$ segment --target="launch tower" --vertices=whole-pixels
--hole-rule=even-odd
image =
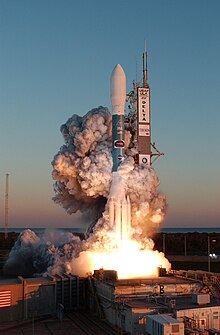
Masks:
[[[160,156],[165,154],[156,149],[155,143],[151,143],[151,127],[150,104],[150,88],[148,83],[147,72],[147,59],[146,42],[145,45],[145,49],[143,55],[143,82],[141,83],[133,81],[133,89],[127,96],[127,100],[129,103],[129,108],[130,112],[125,122],[125,128],[131,131],[132,137],[132,144],[137,153],[135,157],[136,164],[144,166],[150,165]]]

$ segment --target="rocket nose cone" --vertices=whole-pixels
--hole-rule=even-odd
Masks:
[[[110,95],[112,106],[124,106],[126,99],[126,77],[123,69],[121,65],[119,64],[117,64],[114,68],[111,75],[110,86]]]
[[[116,71],[120,71],[124,73],[124,71],[121,65],[122,64],[116,64],[116,65],[113,70],[113,72]]]
[[[121,65],[119,64],[117,64],[114,68],[111,75],[111,81],[112,79],[112,78],[117,76],[118,77],[124,77],[125,79],[125,73]]]

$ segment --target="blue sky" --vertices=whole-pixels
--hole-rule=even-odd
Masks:
[[[83,115],[89,110],[100,105],[111,107],[109,95],[109,79],[113,68],[117,63],[121,63],[126,73],[128,91],[132,89],[132,82],[136,75],[136,61],[140,80],[143,46],[147,39],[149,80],[151,91],[152,137],[160,150],[165,152],[166,156],[158,160],[154,166],[161,181],[160,189],[167,195],[168,212],[164,227],[201,226],[220,226],[220,160],[219,156],[220,138],[219,132],[220,124],[220,96],[219,92],[220,74],[220,23],[219,19],[220,1],[178,0],[140,0],[136,3],[129,0],[95,1],[51,0],[0,0],[0,178],[0,226],[4,225],[4,196],[5,174],[10,173],[9,207],[10,211],[9,222],[11,227],[79,226],[77,219],[66,214],[63,209],[52,202],[53,192],[50,163],[63,142],[59,127],[74,113]]]

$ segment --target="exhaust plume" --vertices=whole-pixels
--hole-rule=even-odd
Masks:
[[[90,224],[94,225],[103,212],[109,195],[112,178],[112,156],[111,152],[112,140],[112,136],[111,115],[108,109],[104,107],[90,110],[83,118],[74,114],[61,128],[65,143],[55,157],[52,163],[53,167],[53,171],[52,175],[55,182],[54,186],[55,194],[53,200],[60,205],[70,214],[80,211],[89,213],[90,219]],[[165,196],[156,190],[159,185],[159,181],[152,167],[143,168],[139,166],[135,166],[133,158],[136,152],[129,149],[131,135],[129,131],[125,131],[125,152],[127,157],[120,167],[118,172],[124,184],[125,191],[130,198],[132,207],[132,222],[133,226],[138,228],[135,234],[146,236],[151,236],[158,228],[165,215],[166,205]]]
[[[9,258],[5,265],[4,271],[8,274],[15,274],[16,264],[21,264],[21,258],[25,259],[23,271],[28,275],[47,273],[51,274],[67,272],[71,272],[82,276],[100,266],[108,269],[114,267],[119,271],[124,257],[131,253],[141,259],[142,264],[148,259],[152,259],[152,267],[161,265],[169,269],[170,265],[161,252],[153,251],[154,243],[151,238],[158,229],[165,215],[166,209],[166,200],[164,195],[158,192],[159,180],[152,166],[144,167],[135,164],[134,159],[136,152],[132,147],[130,131],[125,130],[125,158],[116,173],[117,178],[112,176],[112,123],[111,115],[108,109],[101,106],[90,111],[83,117],[74,114],[60,129],[65,143],[55,156],[52,162],[53,169],[52,176],[55,181],[54,186],[55,195],[53,200],[71,214],[79,211],[89,217],[86,241],[82,241],[70,234],[60,236],[49,234],[38,236],[29,230],[22,232],[10,253]],[[128,250],[119,257],[116,253],[116,239],[114,226],[109,220],[109,200],[113,198],[117,199],[130,198],[131,208],[131,239],[127,243]],[[132,274],[124,269],[123,273],[119,274],[119,278],[132,277]],[[121,260],[120,264],[115,262],[117,258]],[[155,269],[148,272],[155,275]],[[121,181],[115,183],[115,178]]]

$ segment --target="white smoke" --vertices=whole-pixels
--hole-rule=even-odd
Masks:
[[[13,276],[21,275],[25,277],[32,276],[38,274],[42,275],[47,272],[51,274],[68,272],[68,262],[79,254],[81,247],[81,242],[79,238],[70,233],[64,233],[54,230],[47,230],[38,236],[32,231],[28,229],[22,232],[15,243],[4,266],[3,270],[6,275],[15,275]]]
[[[53,179],[56,181],[54,185],[55,194],[54,201],[62,206],[70,214],[74,213],[79,210],[82,212],[88,211],[92,220],[100,216],[104,208],[108,194],[111,178],[112,161],[111,152],[111,115],[106,107],[100,107],[90,111],[83,117],[73,115],[65,124],[61,126],[61,131],[65,140],[65,144],[54,158],[52,163],[53,167]]]
[[[89,213],[90,219],[90,223],[94,224],[104,211],[105,205],[109,196],[110,188],[112,180],[112,156],[111,152],[112,142],[112,134],[111,115],[107,108],[100,107],[90,111],[83,117],[73,115],[65,124],[61,126],[61,131],[65,140],[65,144],[54,158],[52,163],[53,167],[53,179],[56,181],[54,185],[55,193],[54,201],[64,207],[67,212],[71,214],[78,210]],[[166,206],[165,196],[156,190],[159,185],[159,181],[152,167],[144,168],[139,166],[135,166],[133,156],[135,152],[128,149],[131,138],[130,131],[125,131],[125,150],[127,157],[120,167],[118,172],[123,180],[125,191],[130,198],[132,206],[132,222],[133,226],[138,228],[138,235],[148,236],[155,232],[158,228],[160,223],[164,218]]]
[[[52,175],[55,182],[54,187],[55,195],[53,200],[60,205],[70,214],[80,211],[87,215],[89,228],[86,240],[82,242],[71,234],[61,236],[53,235],[38,237],[29,230],[20,235],[10,254],[5,267],[5,273],[13,273],[15,266],[23,258],[27,274],[46,272],[52,274],[66,272],[72,272],[78,274],[89,272],[92,262],[92,253],[96,251],[113,251],[115,246],[113,242],[115,238],[114,229],[109,223],[108,200],[110,196],[129,195],[132,210],[131,217],[133,239],[141,243],[144,249],[153,250],[154,244],[150,237],[158,230],[159,226],[165,215],[166,205],[165,196],[158,192],[159,181],[152,167],[143,167],[135,165],[133,156],[137,153],[130,149],[131,133],[125,130],[125,159],[119,168],[117,173],[120,183],[112,181],[112,156],[111,152],[112,142],[112,134],[111,115],[107,108],[101,107],[90,111],[83,117],[74,114],[61,128],[65,143],[56,155],[52,163],[53,169]]]

